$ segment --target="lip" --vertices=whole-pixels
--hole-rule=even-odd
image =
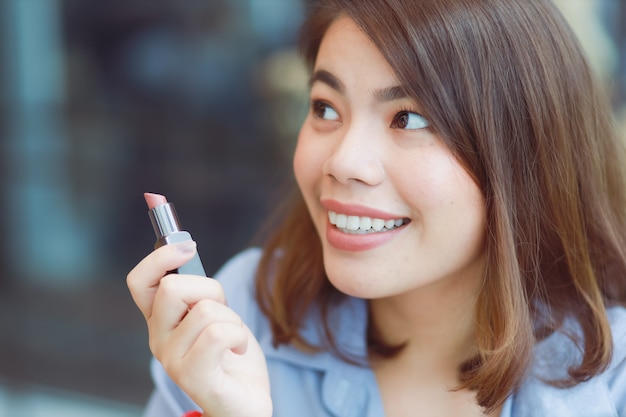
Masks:
[[[378,218],[385,220],[390,220],[404,218],[405,216],[395,214],[372,208],[356,204],[347,204],[341,203],[335,200],[325,199],[321,200],[321,204],[324,209],[328,211],[332,211],[351,216],[356,216]]]
[[[332,224],[326,216],[326,238],[328,243],[335,249],[352,252],[365,251],[379,247],[389,242],[405,229],[406,225],[386,231],[382,232],[363,234],[350,234],[342,232]],[[350,204],[344,204],[334,200],[322,200],[321,203],[325,209],[352,216],[363,216],[388,220],[403,218],[401,215],[395,215],[390,213],[360,205]]]

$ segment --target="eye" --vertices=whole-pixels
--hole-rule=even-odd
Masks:
[[[314,100],[311,105],[311,109],[314,115],[318,118],[324,120],[336,121],[339,120],[339,116],[333,107],[326,103],[322,101],[318,100]]]
[[[428,127],[430,125],[428,121],[422,116],[420,114],[408,111],[401,111],[395,115],[391,127],[396,128],[412,130],[416,130]]]

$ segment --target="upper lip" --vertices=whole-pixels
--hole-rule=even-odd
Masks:
[[[381,210],[357,204],[342,203],[336,200],[328,199],[322,199],[321,204],[324,209],[349,216],[353,216],[377,218],[385,220],[389,220],[405,218],[405,216],[395,214]]]

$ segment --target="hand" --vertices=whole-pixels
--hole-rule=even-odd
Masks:
[[[227,307],[221,285],[215,280],[197,276],[172,274],[166,274],[189,260],[196,252],[195,242],[161,246],[145,258],[128,274],[127,283],[133,298],[147,321],[151,351],[175,383],[182,389],[211,417],[249,417],[271,416],[272,412],[268,374],[264,356],[258,342],[238,315]]]

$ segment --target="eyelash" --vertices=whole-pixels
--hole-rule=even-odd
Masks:
[[[391,127],[397,128],[398,127],[398,121],[401,116],[411,114],[415,114],[423,118],[423,116],[418,112],[411,109],[407,107],[402,106],[399,111],[396,112],[393,118],[391,125]]]
[[[320,120],[326,120],[323,115],[323,112],[328,111],[328,108],[337,113],[334,107],[327,102],[323,100],[317,99],[312,99],[310,103],[310,110],[315,117]]]
[[[317,118],[321,120],[325,120],[321,113],[323,111],[330,109],[337,114],[337,112],[333,106],[323,100],[317,99],[312,99],[310,105],[311,111]],[[424,119],[427,124],[419,129],[428,128],[428,123],[422,114],[407,107],[402,106],[399,111],[395,112],[390,126],[393,128],[399,128],[398,120],[401,116],[410,114],[414,114]]]
[[[310,109],[312,113],[319,117],[319,112],[329,106],[326,102],[317,99],[313,99],[310,103]]]

